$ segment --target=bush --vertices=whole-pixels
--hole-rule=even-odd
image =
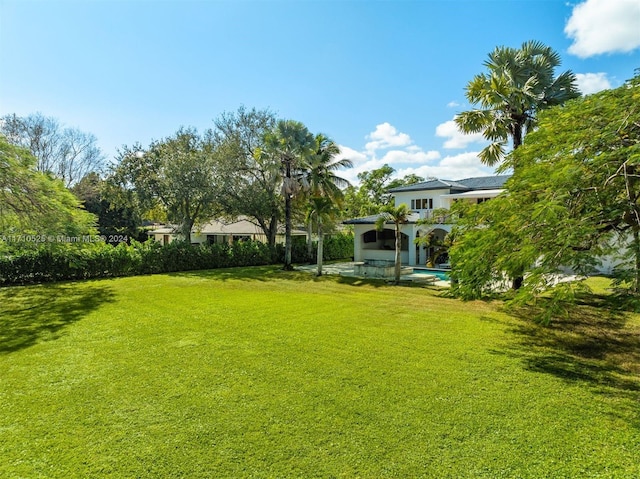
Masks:
[[[323,243],[323,260],[329,260],[352,259],[354,255],[354,238],[353,234],[346,234],[342,233],[325,237]]]
[[[0,256],[0,285],[35,283],[54,281],[110,277],[232,267],[265,265],[272,263],[272,251],[268,245],[257,242],[239,242],[232,245],[218,244],[195,246],[180,242],[174,242],[164,246],[151,240],[141,244],[133,240],[131,246],[124,243],[114,246],[102,243],[86,244],[72,244],[54,248],[43,245],[38,248],[4,253]]]
[[[328,261],[346,259],[352,259],[354,255],[354,238],[352,234],[347,234],[342,233],[338,234],[325,236],[323,242],[323,260]],[[301,236],[293,237],[292,248],[292,263],[306,263],[310,261],[307,254],[307,247],[306,238]],[[284,245],[278,244],[276,247],[276,254],[277,262],[284,263]],[[317,261],[316,257],[317,253],[317,241],[313,241],[313,262]]]

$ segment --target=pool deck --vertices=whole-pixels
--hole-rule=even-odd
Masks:
[[[428,284],[440,287],[450,287],[450,282],[448,281],[440,280],[434,275],[412,273],[401,275],[400,280],[402,282],[412,282]],[[364,277],[354,274],[354,262],[345,262],[343,263],[337,263],[323,264],[322,270],[325,275],[337,275],[349,277]],[[317,265],[313,264],[314,265],[299,265],[295,267],[296,270],[314,273],[317,271]]]

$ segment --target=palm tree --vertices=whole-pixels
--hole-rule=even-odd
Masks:
[[[324,239],[323,224],[325,219],[329,219],[333,217],[340,211],[333,200],[326,196],[313,196],[309,202],[309,211],[307,217],[308,224],[312,224],[313,218],[315,217],[317,225],[318,238],[317,255],[317,276],[322,276],[323,254],[323,237]]]
[[[279,120],[274,129],[265,135],[265,147],[275,156],[279,159],[282,177],[282,190],[285,200],[285,254],[283,270],[293,270],[291,256],[292,243],[291,239],[292,225],[292,199],[301,187],[295,172],[305,170],[314,147],[314,138],[304,124],[293,120]]]
[[[473,104],[478,104],[480,108],[460,113],[455,119],[457,125],[463,133],[480,133],[492,143],[480,152],[479,157],[483,163],[492,166],[500,162],[505,156],[508,139],[512,139],[513,149],[517,149],[522,143],[525,134],[535,128],[537,111],[560,104],[581,95],[576,85],[576,76],[569,70],[554,78],[554,69],[561,64],[560,56],[552,49],[537,41],[524,42],[520,49],[497,47],[484,64],[489,71],[475,76],[466,86],[466,97]]]
[[[309,160],[308,168],[301,172],[301,182],[309,195],[312,204],[315,197],[324,197],[330,199],[332,203],[340,206],[344,196],[343,189],[351,185],[346,179],[336,175],[335,171],[342,168],[351,168],[354,164],[348,159],[335,159],[341,153],[338,144],[320,132],[314,137],[314,151]],[[308,255],[310,262],[312,257],[312,243],[311,239],[312,223],[308,221]]]
[[[403,203],[396,207],[392,205],[387,205],[382,208],[379,216],[376,222],[376,229],[379,231],[383,230],[386,222],[393,222],[395,226],[395,284],[399,284],[400,280],[401,264],[401,225],[407,223],[410,212],[409,207]]]
[[[455,119],[457,125],[463,133],[481,133],[491,143],[479,153],[480,161],[490,166],[496,165],[505,157],[508,140],[512,139],[514,151],[522,144],[524,136],[536,126],[538,111],[552,106],[559,105],[573,98],[580,96],[575,75],[569,70],[554,78],[554,70],[562,63],[559,54],[552,49],[537,41],[524,42],[520,49],[505,47],[496,47],[484,64],[489,71],[475,76],[466,86],[466,97],[473,104],[479,104],[481,108],[460,113]],[[524,278],[520,273],[513,278],[513,289],[520,289]],[[518,165],[510,164],[515,170]]]

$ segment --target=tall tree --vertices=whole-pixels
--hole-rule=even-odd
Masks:
[[[461,113],[454,119],[460,130],[466,133],[481,133],[491,143],[479,153],[480,160],[490,166],[500,163],[505,156],[508,142],[511,138],[514,151],[522,144],[525,134],[535,128],[539,111],[565,102],[581,95],[577,88],[575,75],[569,70],[554,78],[555,70],[561,63],[560,55],[549,47],[537,41],[527,41],[518,49],[500,46],[496,48],[485,63],[488,72],[477,75],[466,85],[466,98],[473,104],[478,104],[480,108]],[[517,289],[521,287],[523,279],[522,274],[516,273],[513,279],[512,288]],[[517,167],[513,162],[508,166]]]
[[[142,239],[140,227],[142,223],[138,209],[130,202],[123,202],[121,198],[127,194],[123,191],[114,191],[115,185],[110,185],[95,172],[90,172],[70,189],[77,198],[83,202],[85,209],[97,217],[97,227],[100,234],[108,237],[119,236],[127,236],[134,239]]]
[[[505,155],[508,141],[512,139],[513,149],[517,149],[522,143],[525,134],[536,126],[538,112],[552,106],[561,104],[580,95],[576,85],[576,77],[570,70],[555,76],[555,68],[562,64],[559,54],[549,47],[537,41],[527,41],[518,49],[502,46],[495,49],[484,64],[489,72],[476,75],[466,86],[466,96],[469,101],[480,108],[464,112],[456,116],[455,121],[461,131],[467,133],[481,133],[491,143],[480,152],[479,157],[483,163],[491,166],[501,162]]]
[[[380,231],[384,229],[384,225],[389,222],[394,224],[395,230],[395,284],[399,284],[400,280],[401,266],[401,226],[408,222],[410,211],[408,205],[402,203],[396,207],[392,205],[387,205],[382,208],[379,216],[375,223],[376,229]]]
[[[316,262],[317,266],[317,276],[322,276],[323,256],[324,225],[327,220],[331,220],[339,213],[339,209],[334,201],[330,198],[326,196],[314,196],[309,201],[309,210],[307,220],[310,225],[314,218],[316,221],[318,238]]]
[[[360,185],[347,187],[345,191],[345,205],[343,216],[349,218],[365,216],[377,214],[382,207],[390,203],[391,197],[386,191],[389,187],[392,175],[396,171],[390,166],[386,164],[376,170],[362,172],[357,175]]]
[[[280,164],[282,179],[282,192],[285,203],[285,248],[284,269],[289,271],[293,268],[291,259],[292,241],[292,200],[300,189],[299,172],[308,169],[309,158],[313,151],[315,144],[313,135],[309,131],[302,123],[292,120],[279,120],[273,130],[267,133],[265,137],[265,151],[270,155],[278,159]]]
[[[36,235],[42,241],[49,235],[76,236],[93,232],[95,217],[82,209],[79,202],[64,186],[61,181],[41,172],[35,170],[36,158],[27,150],[9,143],[4,136],[0,135],[0,231],[5,235]]]
[[[91,172],[101,172],[104,167],[104,156],[98,146],[95,136],[75,128],[65,128],[54,118],[44,116],[38,113],[23,117],[19,117],[14,114],[5,116],[0,119],[0,133],[4,134],[9,142],[28,149],[37,160],[36,167],[38,171],[52,174],[63,181],[66,187],[72,186],[87,174]]]
[[[450,251],[460,280],[457,289],[460,295],[471,298],[486,294],[504,274],[527,268],[528,273],[519,297],[526,299],[540,296],[554,284],[550,279],[563,267],[570,267],[578,274],[590,274],[606,254],[618,261],[615,271],[621,288],[635,294],[640,293],[640,76],[619,88],[598,93],[568,103],[561,108],[554,108],[540,114],[538,129],[527,137],[522,147],[511,154],[519,165],[507,185],[508,193],[483,204],[461,217],[458,228],[465,228],[465,233]]]
[[[350,159],[342,158],[337,158],[340,153],[340,149],[336,143],[324,134],[321,133],[314,136],[314,144],[312,153],[309,157],[308,168],[302,172],[303,178],[303,182],[309,191],[311,196],[325,196],[337,202],[343,197],[343,189],[351,184],[345,179],[336,175],[336,171],[341,169],[354,167]]]
[[[347,180],[336,175],[336,171],[343,168],[349,168],[353,166],[351,160],[344,158],[338,159],[337,157],[340,153],[340,149],[336,143],[322,133],[315,135],[314,152],[310,155],[308,168],[301,172],[301,180],[304,186],[311,205],[311,211],[315,210],[320,203],[313,200],[317,198],[325,198],[338,207],[341,207],[344,196],[343,189],[351,185]],[[307,242],[309,259],[312,259],[312,244],[311,237],[313,216],[309,216],[308,221],[308,238]]]
[[[217,184],[215,176],[215,152],[213,146],[202,140],[195,129],[180,129],[174,136],[152,143],[146,151],[136,144],[133,148],[126,147],[120,152],[119,161],[112,178],[115,183],[134,190],[144,210],[153,208],[159,202],[166,210],[168,220],[176,223],[185,241],[191,242],[191,233],[194,226],[211,219],[219,210],[216,200],[217,193],[213,185]]]
[[[245,216],[261,228],[271,246],[275,246],[277,232],[282,210],[279,187],[281,183],[280,170],[280,161],[273,156],[264,154],[265,146],[264,142],[266,133],[272,130],[276,122],[274,114],[268,110],[247,109],[242,106],[235,112],[225,112],[214,120],[215,128],[207,132],[218,152],[216,164],[217,178],[220,184],[218,200],[225,214],[233,217]]]

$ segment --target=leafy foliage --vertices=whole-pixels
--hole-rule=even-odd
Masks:
[[[43,246],[31,250],[16,252],[0,256],[0,285],[35,283],[55,281],[139,275],[143,274],[210,269],[229,267],[265,265],[273,263],[273,251],[268,245],[258,242],[237,242],[232,245],[222,244],[203,245],[195,247],[183,242],[173,242],[164,246],[152,241],[141,243],[133,241],[131,245],[121,243],[115,247],[102,243],[88,244],[70,244],[54,249]]]
[[[139,145],[124,148],[120,153],[119,164],[114,170],[110,180],[117,187],[134,191],[143,210],[151,209],[160,204],[165,210],[169,221],[178,225],[184,239],[189,243],[193,226],[210,219],[220,210],[216,202],[215,159],[215,152],[212,145],[202,139],[194,129],[180,129],[174,136],[152,143],[146,151]]]
[[[142,223],[139,210],[131,203],[127,204],[121,200],[127,195],[119,186],[109,184],[96,173],[91,172],[70,189],[83,203],[85,209],[97,217],[97,231],[108,238],[114,236],[124,236],[142,241],[146,240],[146,233],[138,226]]]
[[[395,228],[395,283],[399,285],[401,270],[401,225],[407,223],[410,213],[409,206],[403,203],[396,207],[392,205],[387,205],[382,208],[379,216],[375,223],[376,229],[380,231],[384,229],[384,225],[389,222],[393,223]]]
[[[498,289],[505,276],[527,270],[523,291],[516,298],[526,301],[534,300],[555,285],[555,276],[566,267],[581,276],[591,273],[605,255],[615,254],[619,263],[615,271],[621,291],[640,293],[640,82],[637,77],[618,89],[605,91],[579,99],[541,113],[537,130],[529,135],[523,145],[507,159],[507,165],[518,163],[513,176],[506,184],[508,193],[476,206],[464,208],[458,226],[458,238],[451,252],[457,280],[456,293],[465,298],[480,297]],[[565,297],[575,296],[570,286],[555,288],[556,294]]]
[[[92,233],[95,217],[82,209],[79,202],[64,186],[61,181],[34,169],[38,160],[25,149],[11,144],[0,134],[0,233],[8,237],[24,235],[36,235],[41,238],[50,235],[64,235],[73,236]],[[19,241],[13,247],[28,246]]]
[[[36,169],[41,172],[52,175],[61,180],[67,188],[72,186],[87,174],[91,172],[102,172],[104,165],[104,157],[93,134],[83,132],[75,128],[65,128],[54,118],[44,116],[38,113],[23,117],[19,117],[15,114],[7,115],[0,119],[0,133],[4,134],[10,143],[28,149],[37,160]]]
[[[513,140],[513,148],[517,149],[522,143],[524,135],[534,129],[537,123],[537,113],[542,110],[579,96],[575,75],[569,70],[554,78],[554,72],[561,62],[560,56],[554,50],[537,41],[527,41],[518,49],[500,46],[496,48],[485,63],[489,72],[476,75],[466,86],[466,95],[471,104],[478,104],[480,108],[461,113],[455,119],[457,126],[465,133],[481,133],[491,143],[480,152],[479,156],[482,162],[488,165],[495,165],[504,158],[509,137]]]
[[[314,136],[308,130],[304,124],[293,120],[279,120],[273,129],[265,134],[265,148],[262,153],[280,162],[281,189],[284,200],[285,240],[284,270],[292,269],[292,233],[293,199],[300,191],[302,187],[300,173],[309,169],[309,161],[316,145]]]
[[[273,156],[264,154],[266,134],[274,128],[276,121],[274,114],[268,110],[247,109],[241,106],[236,112],[225,112],[214,120],[215,128],[207,132],[207,136],[216,147],[216,179],[217,200],[225,215],[234,217],[243,216],[254,222],[262,229],[271,246],[275,246],[278,224],[283,215],[283,209],[280,191],[281,180],[279,159]]]

